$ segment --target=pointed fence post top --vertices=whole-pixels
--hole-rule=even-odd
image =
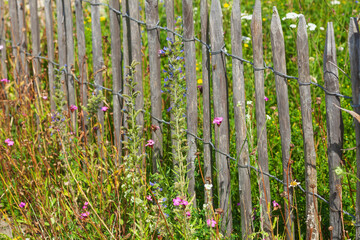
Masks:
[[[299,40],[304,39],[306,38],[307,40],[307,32],[306,21],[304,15],[300,14],[299,17],[298,27],[297,36],[297,40],[299,45]]]
[[[324,53],[324,70],[326,70],[328,63],[328,61],[330,61],[335,64],[336,64],[336,48],[335,41],[333,24],[332,22],[328,22],[327,26],[326,37]]]
[[[271,33],[275,35],[280,39],[283,38],[283,31],[281,25],[281,21],[276,7],[274,5],[273,10],[273,12],[271,24]]]
[[[251,26],[251,28],[254,28],[256,25],[261,24],[261,2],[260,0],[256,0],[255,2],[254,9],[252,17]]]

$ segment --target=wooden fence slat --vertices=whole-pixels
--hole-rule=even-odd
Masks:
[[[285,196],[288,201],[285,205],[285,212],[287,239],[290,240],[295,238],[294,218],[293,209],[293,192],[290,187],[292,173],[292,169],[290,161],[290,153],[291,131],[289,109],[289,103],[287,83],[287,79],[278,75],[275,75],[276,89],[279,118],[282,154],[283,176]],[[273,12],[271,24],[271,42],[273,55],[274,69],[279,72],[286,74],[286,67],[285,50],[284,37],[281,25],[281,21],[276,7],[273,7]]]
[[[27,37],[26,32],[27,32],[25,8],[25,1],[23,0],[17,0],[18,20],[19,34],[20,54],[20,60],[21,58],[20,67],[21,80],[26,82],[24,83],[29,83],[29,65],[26,58],[27,46],[28,40],[27,42]]]
[[[20,62],[19,59],[19,47],[18,49],[19,41],[19,29],[17,7],[17,3],[14,1],[10,1],[8,2],[9,6],[9,11],[11,27],[10,32],[11,32],[12,46],[11,44],[12,50],[12,54],[14,58],[15,63],[15,67],[13,69],[13,78],[19,83]]]
[[[111,56],[112,64],[113,86],[113,91],[117,93],[121,90],[122,86],[122,80],[121,69],[122,65],[121,58],[121,46],[120,29],[120,25],[121,17],[115,12],[110,10],[110,22],[111,44]],[[121,133],[122,119],[122,112],[121,114],[122,106],[122,100],[120,96],[113,94],[113,110],[114,132],[114,141],[116,149],[118,153],[115,160],[115,164],[118,166],[120,165],[122,153]],[[120,4],[118,0],[111,0],[110,5],[112,7],[115,9],[120,10]]]
[[[37,1],[31,1],[29,2],[30,6],[30,19],[31,27],[32,47],[32,54],[33,56],[37,56],[41,53],[40,46],[40,30],[38,12]],[[41,72],[41,67],[40,62],[38,58],[33,58],[32,62],[33,66],[34,75],[35,81],[35,93],[36,91],[38,97],[40,98],[41,94],[40,89],[39,75]]]
[[[150,80],[151,102],[151,111],[152,115],[159,119],[162,119],[162,109],[161,86],[161,80],[160,57],[158,56],[158,52],[160,49],[160,39],[159,30],[154,28],[159,20],[158,5],[158,0],[149,0],[145,2],[146,18],[148,32],[149,63],[150,71]],[[155,142],[153,147],[152,164],[152,168],[153,172],[157,172],[157,166],[163,158],[163,127],[160,122],[152,118],[152,124],[160,127],[161,128],[152,132],[152,138]]]
[[[302,121],[303,139],[304,148],[306,189],[306,204],[307,226],[307,235],[306,239],[316,240],[319,239],[320,232],[319,223],[317,198],[312,193],[317,194],[317,181],[316,160],[316,156],[314,140],[314,135],[312,122],[311,93],[310,85],[299,85]],[[297,35],[297,54],[298,62],[299,82],[307,84],[310,83],[309,54],[309,50],[307,30],[306,22],[304,16],[300,14]]]
[[[0,50],[1,60],[1,71],[0,78],[2,79],[6,79],[8,78],[6,62],[6,40],[5,42],[6,34],[5,13],[5,8],[4,1],[2,0],[0,0],[0,44],[3,48],[4,49]]]
[[[330,219],[330,226],[333,226],[332,235],[333,239],[342,239],[342,229],[341,218],[342,220],[341,197],[342,192],[341,185],[341,178],[335,174],[335,169],[341,166],[340,164],[342,155],[343,139],[343,123],[341,110],[336,107],[340,107],[340,97],[326,94],[325,98],[326,104],[326,120],[327,126],[328,150],[329,178],[330,195],[329,199]],[[323,63],[325,87],[329,92],[339,92],[339,85],[337,64],[335,39],[334,34],[333,23],[329,22],[327,26],[326,38]]]
[[[360,114],[360,88],[359,90],[360,84],[360,36],[358,23],[356,18],[350,18],[349,32],[348,39],[349,50],[350,60],[351,76],[352,86],[352,97],[353,97],[352,101],[355,106],[354,111],[358,114]],[[355,118],[354,120],[356,140],[356,156],[357,174],[357,178],[360,179],[360,124]],[[360,223],[360,181],[357,181],[356,204],[356,223]],[[360,227],[356,227],[356,240],[360,240]]]
[[[224,153],[229,153],[229,128],[228,105],[227,80],[225,70],[225,57],[223,53],[221,53],[212,55],[213,86],[214,110],[214,116],[224,118],[220,126],[215,125],[215,143],[217,148]],[[220,200],[219,207],[224,211],[221,215],[222,219],[221,229],[222,233],[228,237],[231,235],[232,229],[231,195],[230,190],[230,172],[229,159],[225,156],[217,152],[216,155],[216,162],[217,168],[219,199]],[[211,4],[210,19],[210,35],[212,50],[215,51],[220,51],[224,44],[222,12],[219,0],[213,0]]]
[[[183,31],[184,39],[185,69],[186,85],[187,89],[186,91],[187,113],[187,127],[190,132],[196,134],[197,132],[197,122],[198,118],[197,105],[197,88],[196,69],[195,42],[191,39],[194,39],[194,31],[193,8],[193,0],[182,0],[183,18]],[[195,179],[194,175],[195,171],[195,162],[197,149],[196,140],[193,135],[187,134],[187,144],[189,148],[187,158],[187,168],[188,192],[191,198],[196,196],[195,187]],[[196,198],[193,200],[193,205],[196,209]]]
[[[243,63],[237,59],[232,59],[233,85],[233,94],[234,114],[236,137],[236,151],[239,158],[238,164],[242,166],[246,165],[250,165],[249,153],[248,149],[247,134],[245,104],[245,91],[244,68]],[[252,210],[250,172],[250,167],[246,168],[238,167],[239,183],[239,196],[241,212],[241,225],[242,239],[248,239],[253,231]],[[231,38],[232,54],[238,56],[242,57],[242,42],[241,19],[240,0],[234,0],[231,17]]]
[[[138,91],[141,93],[137,97],[135,101],[135,109],[143,109],[144,107],[143,81],[142,70],[142,63],[141,42],[140,25],[134,21],[130,21],[130,26],[131,38],[130,36],[131,42],[130,41],[131,49],[131,61],[135,61],[139,63],[135,68],[136,71],[134,75],[134,80],[137,84],[134,91]],[[135,19],[140,20],[139,0],[130,0],[129,3],[129,8],[130,16]],[[137,117],[137,124],[141,126],[142,130],[144,127],[144,115],[142,111]]]
[[[65,18],[63,6],[63,0],[56,0],[57,12],[57,25],[58,45],[58,52],[59,62],[60,68],[61,68],[65,66],[67,61],[66,42],[66,34],[65,22]],[[63,84],[63,90],[65,94],[66,102],[65,106],[64,107],[64,111],[68,111],[68,91],[66,82],[67,76],[64,71],[61,73],[61,77],[60,79]]]
[[[96,87],[96,94],[99,94],[100,91],[104,91],[98,86],[103,86],[103,79],[101,70],[104,64],[102,52],[102,36],[101,29],[100,14],[99,5],[91,5],[91,17],[92,39],[93,65],[94,83],[99,87]],[[104,129],[104,113],[101,109],[104,103],[100,103],[97,115],[98,119],[97,119],[100,126],[97,132],[97,137],[99,146],[102,146],[103,137]],[[93,3],[95,4],[100,3],[100,0],[94,0]]]
[[[54,112],[56,108],[54,100],[54,86],[55,81],[54,68],[53,62],[50,62],[55,60],[54,38],[53,19],[52,0],[45,0],[44,2],[45,18],[46,28],[47,50],[47,57],[49,58],[48,65],[49,86],[50,90],[50,101],[51,111]]]
[[[256,108],[257,142],[257,146],[259,166],[260,170],[265,172],[269,172],[268,162],[267,139],[266,120],[264,92],[263,47],[262,19],[261,12],[261,5],[260,0],[256,0],[252,17],[251,27],[253,51],[254,64],[255,86]],[[262,229],[270,235],[265,239],[270,239],[272,230],[271,229],[271,222],[269,214],[270,212],[270,201],[271,203],[270,186],[269,177],[261,173],[259,174],[260,182],[259,180],[260,197],[262,225]]]
[[[66,33],[66,47],[67,55],[66,59],[67,65],[67,72],[69,73],[67,77],[68,97],[68,101],[69,105],[76,105],[75,78],[74,80],[73,74],[72,76],[75,63],[75,52],[74,48],[73,29],[73,21],[71,1],[69,0],[64,0],[65,25]],[[74,132],[76,132],[77,126],[77,111],[70,111],[71,123]]]
[[[211,142],[211,110],[210,87],[210,59],[208,50],[206,46],[202,44],[202,83],[203,105],[203,136],[204,142]],[[209,45],[209,15],[208,11],[209,9],[207,0],[201,0],[200,5],[201,29],[201,40]],[[204,150],[203,149],[204,160],[204,175],[206,184],[213,184],[212,171],[212,157],[211,148],[210,144],[203,144]],[[208,194],[205,190],[205,203],[213,204],[213,188],[211,188]]]

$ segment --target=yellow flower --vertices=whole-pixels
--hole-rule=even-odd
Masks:
[[[224,8],[228,8],[229,6],[229,4],[228,3],[224,3],[223,7],[224,5]]]
[[[91,17],[87,17],[87,22],[91,23],[89,22],[91,22]]]
[[[266,21],[266,18],[261,19],[264,21]]]
[[[245,48],[249,47],[249,46],[246,42],[244,45]]]
[[[102,22],[106,20],[107,19],[103,16],[104,17],[100,17],[100,21]]]
[[[200,85],[202,85],[203,81],[201,78],[197,80],[197,84]]]

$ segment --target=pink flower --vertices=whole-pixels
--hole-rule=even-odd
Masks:
[[[146,145],[144,146],[149,146],[149,147],[153,148],[154,142],[155,144],[154,140],[150,139],[151,140],[148,140]]]
[[[173,199],[173,203],[175,206],[179,206],[182,202],[182,199],[180,197],[176,197],[178,198]]]
[[[212,227],[213,229],[217,223],[213,218],[211,219],[207,219],[207,225]]]
[[[270,100],[265,96],[264,99],[266,101]]]
[[[41,97],[45,100],[47,99],[47,96],[45,96]]]
[[[8,138],[8,139],[5,140],[5,143],[9,146],[15,145],[14,144],[14,140],[13,142],[12,140]]]
[[[188,201],[184,200],[182,200],[181,205],[184,205],[185,206],[189,204]]]
[[[273,207],[275,208],[279,208],[280,206],[275,200],[271,203],[273,203]]]
[[[213,121],[213,124],[218,124],[216,125],[220,126],[223,120],[223,117],[215,117]]]
[[[83,208],[84,209],[86,209],[89,203],[87,202],[85,202]]]
[[[26,203],[22,202],[20,202],[19,206],[20,208],[24,208],[26,205]]]
[[[76,105],[71,105],[70,107],[70,111],[73,112],[78,109]]]
[[[156,130],[160,129],[160,127],[156,125],[151,125],[151,129],[155,132]]]
[[[191,214],[188,210],[186,213],[187,218],[188,217],[192,216],[191,215]]]
[[[90,213],[87,211],[88,212],[82,213],[80,218],[83,219],[88,217]]]
[[[146,198],[147,200],[152,201],[152,199],[151,195],[148,195]]]
[[[100,109],[104,112],[105,112],[109,109],[107,108],[109,107],[105,106]]]
[[[0,82],[7,83],[11,81],[7,79],[1,79]]]

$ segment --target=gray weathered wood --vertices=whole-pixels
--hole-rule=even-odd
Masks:
[[[240,60],[233,58],[232,62],[233,84],[233,94],[234,114],[236,137],[236,151],[239,158],[238,164],[242,166],[246,165],[250,165],[249,153],[248,149],[247,134],[245,104],[245,91],[244,68],[243,64]],[[248,239],[253,231],[252,212],[251,191],[250,172],[250,168],[238,167],[239,183],[239,190],[241,214],[241,225],[242,239]],[[232,54],[238,56],[242,57],[242,42],[241,19],[240,0],[234,0],[231,17],[231,38]]]
[[[54,100],[54,86],[55,79],[54,70],[54,66],[53,62],[55,61],[54,37],[53,21],[53,17],[52,0],[45,0],[44,2],[45,18],[46,28],[47,50],[47,57],[48,57],[50,61],[48,61],[48,71],[50,94],[50,103],[51,111],[54,112],[56,108]]]
[[[137,97],[135,101],[135,105],[136,109],[143,109],[144,107],[143,81],[142,74],[142,61],[141,46],[141,42],[140,25],[134,21],[130,21],[130,25],[131,39],[130,43],[131,45],[131,62],[135,61],[139,63],[135,68],[136,71],[134,75],[134,80],[137,84],[134,91],[138,91],[141,93]],[[140,20],[139,0],[130,0],[129,3],[129,8],[130,16],[135,19]],[[143,128],[144,126],[144,115],[142,111],[137,117],[137,124]]]
[[[84,27],[84,20],[82,2],[81,0],[76,0],[75,3],[76,25],[77,44],[78,48],[78,55],[79,73],[80,79],[79,77],[80,85],[80,94],[81,102],[83,106],[87,106],[88,100],[88,91],[87,66],[88,68],[86,53],[86,47]],[[86,111],[82,111],[82,129],[85,133],[88,128],[88,114]]]
[[[253,53],[254,64],[255,86],[256,108],[257,142],[258,160],[260,171],[269,172],[268,162],[267,141],[266,119],[264,93],[263,47],[262,19],[261,12],[261,5],[260,0],[256,0],[252,17],[251,28],[252,35]],[[261,173],[260,172],[259,177],[260,203],[261,205],[262,230],[270,235],[265,239],[270,239],[271,235],[271,227],[269,215],[270,209],[269,210],[271,200],[270,191],[270,186],[269,177]]]
[[[285,207],[286,231],[287,239],[290,240],[295,238],[294,218],[293,209],[293,190],[289,187],[291,182],[292,170],[290,160],[290,153],[291,131],[289,111],[289,103],[288,94],[287,79],[278,75],[275,75],[276,90],[280,129],[281,143],[282,154],[283,176],[285,197],[288,201]],[[271,24],[271,40],[273,56],[274,69],[279,72],[286,74],[286,67],[285,50],[284,37],[281,25],[281,21],[276,7],[274,6]]]
[[[150,78],[151,104],[151,111],[152,115],[158,119],[162,119],[162,109],[161,86],[161,74],[160,57],[158,56],[158,52],[160,48],[159,30],[154,28],[159,20],[158,5],[158,0],[146,0],[145,4],[148,39],[149,56]],[[157,166],[163,158],[163,127],[160,122],[152,118],[152,125],[159,126],[160,128],[156,130],[152,131],[152,138],[155,142],[153,149],[152,162],[152,166],[153,172],[157,172]]]
[[[7,71],[6,48],[6,40],[5,42],[6,32],[5,13],[5,8],[4,1],[2,0],[0,0],[0,45],[4,46],[3,47],[2,51],[1,49],[0,52],[1,68],[0,79],[7,79],[8,77]]]
[[[112,64],[113,86],[113,91],[117,93],[121,90],[122,86],[122,80],[121,69],[122,65],[121,56],[121,47],[120,28],[120,24],[121,18],[118,14],[113,11],[110,11],[110,22],[111,44],[111,56]],[[119,95],[113,94],[113,110],[114,132],[114,142],[117,152],[118,152],[117,157],[115,160],[115,164],[118,166],[120,165],[122,149],[121,137],[122,115],[122,99]],[[110,5],[112,7],[115,9],[120,10],[120,4],[118,0],[111,0]]]
[[[58,52],[59,62],[60,68],[66,67],[65,66],[67,62],[66,35],[65,21],[65,18],[63,6],[63,1],[65,0],[56,0],[57,12],[57,24],[58,46]],[[68,93],[67,84],[66,82],[67,76],[64,71],[62,71],[60,80],[61,80],[63,86],[63,90],[65,94],[65,98],[67,105],[66,103],[63,110],[68,111]]]
[[[11,47],[13,48],[12,52],[14,59],[15,63],[15,67],[13,67],[13,78],[19,83],[20,62],[19,57],[19,47],[18,49],[19,41],[19,27],[18,18],[17,3],[14,1],[10,1],[8,2],[9,6],[9,10],[10,20],[11,26],[10,24],[11,30],[10,28],[12,42],[12,46]]]
[[[335,174],[335,169],[341,166],[340,164],[342,155],[343,141],[343,124],[341,110],[336,107],[340,107],[340,97],[326,94],[325,98],[326,104],[326,116],[327,128],[328,148],[329,180],[330,195],[329,199],[330,219],[330,224],[333,228],[332,233],[332,239],[337,240],[342,239],[341,208],[341,193],[342,195],[341,181],[340,177]],[[329,22],[327,26],[326,38],[323,63],[325,87],[329,92],[339,92],[339,85],[337,64],[336,51],[333,23]]]
[[[304,85],[299,85],[302,121],[303,137],[306,181],[305,182],[307,195],[306,193],[307,236],[306,239],[316,240],[319,239],[319,235],[320,231],[319,226],[319,222],[317,198],[311,193],[317,193],[317,182],[316,159],[316,154],[315,150],[313,126],[312,122],[311,95],[310,81],[309,56],[309,51],[307,29],[304,15],[300,15],[299,20],[297,36],[297,54],[298,62],[299,82],[306,84]]]
[[[196,134],[197,132],[197,122],[198,118],[197,105],[197,88],[196,69],[195,42],[191,39],[194,39],[194,33],[193,0],[182,0],[183,18],[183,32],[184,38],[185,69],[186,85],[187,89],[186,92],[187,114],[187,127],[190,132]],[[195,162],[197,149],[196,140],[193,135],[187,134],[187,144],[189,148],[187,158],[187,166],[188,192],[191,197],[192,198],[196,196],[195,187]],[[196,199],[194,199],[193,206],[196,207]]]
[[[27,42],[27,37],[26,33],[27,33],[26,19],[25,1],[23,0],[17,0],[18,21],[19,33],[20,54],[20,60],[21,58],[20,67],[20,72],[19,72],[22,81],[25,81],[25,83],[29,83],[29,65],[26,58],[27,46],[28,40]]]
[[[95,91],[97,95],[102,90],[99,86],[103,86],[103,79],[101,70],[104,64],[102,52],[102,38],[100,18],[100,11],[99,6],[93,5],[91,6],[92,40],[93,66],[94,82],[97,86]],[[104,119],[104,113],[101,109],[104,103],[100,103],[97,116],[98,118],[98,122],[100,126],[97,132],[97,137],[99,146],[102,146],[103,137]],[[94,0],[93,3],[100,3],[100,0]]]
[[[213,88],[214,110],[214,117],[223,117],[223,120],[220,126],[215,125],[215,139],[216,147],[221,151],[225,153],[229,153],[229,129],[227,81],[225,70],[225,57],[223,53],[221,53],[212,55],[212,62],[211,62],[213,74]],[[217,169],[219,198],[220,202],[219,207],[223,210],[221,229],[222,233],[229,237],[232,231],[231,193],[229,160],[223,155],[216,152],[216,161]],[[213,0],[211,4],[210,19],[210,35],[212,51],[220,51],[224,44],[223,31],[223,25],[221,8],[219,0]]]
[[[66,58],[67,66],[67,72],[71,74],[67,75],[68,98],[68,104],[71,105],[76,105],[75,79],[74,78],[72,73],[74,68],[75,62],[75,52],[74,48],[73,29],[73,19],[71,1],[69,0],[64,0],[65,25],[66,33],[66,48],[67,54]],[[73,129],[74,132],[76,132],[77,124],[77,111],[73,111],[72,113],[70,110],[71,125]]]
[[[211,142],[211,110],[210,87],[210,59],[208,50],[206,46],[202,44],[202,78],[203,110],[203,136],[204,142]],[[201,40],[209,45],[209,15],[208,11],[209,9],[207,0],[201,0],[200,5],[201,29]],[[203,157],[204,155],[204,176],[206,184],[212,184],[213,180],[212,175],[212,159],[211,146],[208,144],[204,144]],[[213,204],[213,191],[214,190],[210,189],[209,193],[205,192],[205,203]]]
[[[353,104],[357,107],[354,107],[354,111],[358,114],[360,114],[360,69],[360,36],[358,23],[356,18],[351,18],[350,20],[348,40],[351,73]],[[357,178],[360,179],[360,124],[355,118],[354,120],[356,140],[356,156],[357,174]],[[356,203],[356,222],[359,223],[360,221],[360,182],[357,180],[357,189],[356,196],[357,194]],[[356,227],[356,240],[360,240],[360,227]]]

